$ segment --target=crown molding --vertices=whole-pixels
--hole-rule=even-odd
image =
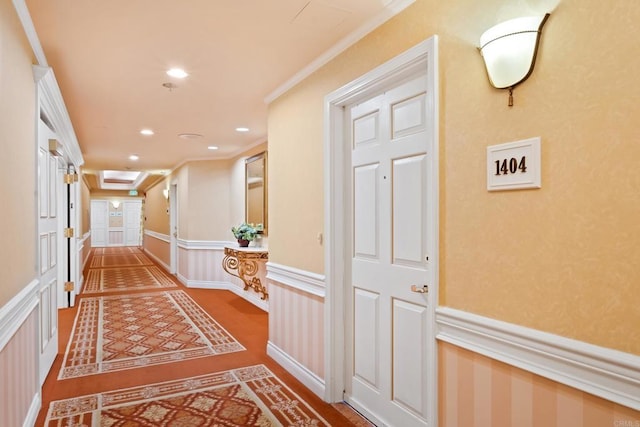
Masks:
[[[414,0],[394,0],[384,7],[382,11],[370,20],[366,22],[326,51],[321,55],[264,98],[264,103],[269,104],[336,57],[385,22],[402,11],[416,1]]]

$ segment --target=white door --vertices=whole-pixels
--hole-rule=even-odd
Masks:
[[[346,332],[351,346],[347,351],[348,378],[346,382],[345,400],[379,424],[402,427],[428,426],[429,414],[434,379],[429,368],[435,357],[435,343],[430,323],[432,319],[426,287],[433,278],[429,256],[430,226],[429,181],[433,176],[430,160],[433,143],[429,127],[431,122],[431,104],[427,101],[425,76],[421,76],[345,109],[345,117],[351,145],[352,213],[353,234],[351,272],[351,286],[348,297],[347,318],[354,321]]]
[[[53,363],[58,351],[58,326],[57,305],[58,287],[63,286],[58,280],[59,241],[64,238],[59,233],[59,225],[58,204],[60,203],[64,164],[58,164],[58,159],[49,153],[49,140],[56,137],[54,133],[43,121],[39,119],[38,133],[38,236],[39,270],[40,277],[39,288],[39,341],[40,347],[39,370],[40,383],[43,383]]]
[[[91,242],[92,247],[103,247],[107,246],[108,215],[108,201],[104,200],[92,200],[91,203],[90,222],[91,226]]]
[[[141,217],[142,203],[139,199],[134,201],[124,201],[124,242],[125,246],[140,246],[141,242]]]

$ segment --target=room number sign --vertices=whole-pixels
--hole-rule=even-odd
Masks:
[[[537,137],[519,141],[491,146],[487,147],[487,190],[492,191],[511,190],[533,188],[541,188],[540,147],[540,138]]]

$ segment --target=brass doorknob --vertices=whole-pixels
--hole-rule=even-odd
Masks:
[[[411,290],[412,292],[421,293],[428,293],[428,285],[419,286],[414,284],[415,285],[411,285]]]

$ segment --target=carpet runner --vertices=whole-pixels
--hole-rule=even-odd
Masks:
[[[64,379],[153,365],[246,350],[243,346],[199,306],[182,290],[114,296],[85,297],[80,300],[77,314],[58,378]]]
[[[154,265],[152,261],[143,253],[137,254],[131,253],[129,254],[117,254],[95,255],[93,257],[90,264],[90,268],[113,267],[126,267],[133,266]]]
[[[96,425],[113,427],[120,426],[212,426],[329,426],[325,420],[263,365],[242,368],[183,379],[152,384],[51,402],[47,415],[45,426],[50,427],[54,426],[63,427]]]
[[[126,246],[122,247],[108,247],[92,248],[93,255],[115,255],[136,254],[141,254],[145,252],[139,247],[133,246]]]
[[[90,269],[87,272],[85,283],[83,287],[82,294],[90,294],[129,290],[157,289],[168,288],[177,288],[177,286],[170,277],[165,274],[163,270],[155,266],[146,266],[144,267],[112,268]]]

